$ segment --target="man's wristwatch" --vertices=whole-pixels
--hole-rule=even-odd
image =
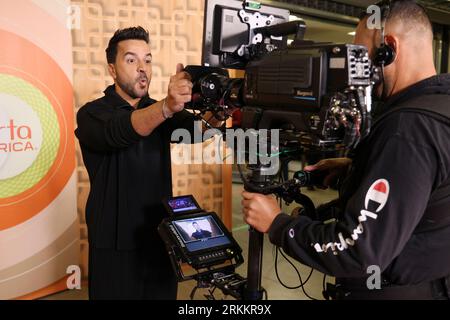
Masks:
[[[162,110],[162,114],[165,120],[166,120],[173,117],[173,114],[170,114],[166,113],[166,100],[167,100],[165,97],[163,104]]]

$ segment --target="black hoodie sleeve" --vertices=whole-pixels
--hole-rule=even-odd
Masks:
[[[111,151],[127,147],[137,142],[142,138],[133,128],[131,120],[132,111],[125,108],[115,108],[101,104],[90,103],[80,109],[77,114],[77,123],[78,127],[75,133],[81,144],[94,151]]]
[[[382,146],[371,152],[368,168],[357,191],[349,200],[343,218],[336,222],[326,224],[301,216],[294,219],[285,214],[280,214],[274,221],[269,231],[269,236],[272,243],[283,248],[287,253],[301,262],[327,274],[339,277],[367,277],[367,266],[378,265],[383,271],[401,251],[409,239],[424,213],[437,172],[438,162],[432,148],[398,135],[393,135],[385,140]]]
[[[202,143],[202,126],[200,121],[197,121],[192,113],[186,110],[182,110],[181,112],[174,114],[173,118],[167,120],[168,124],[169,132],[171,136],[171,142],[176,143],[190,144],[195,143]]]

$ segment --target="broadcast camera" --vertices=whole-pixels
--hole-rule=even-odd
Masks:
[[[206,2],[203,66],[189,66],[185,69],[193,78],[193,101],[185,107],[204,113],[210,111],[217,114],[230,108],[239,108],[243,119],[238,126],[243,129],[279,129],[292,132],[302,133],[300,141],[301,145],[310,148],[322,148],[342,146],[348,148],[354,147],[370,128],[371,91],[375,74],[366,47],[352,44],[337,45],[329,43],[315,43],[303,40],[306,27],[303,21],[288,22],[289,11],[266,6],[254,7],[253,2],[227,1],[210,0]],[[226,69],[245,69],[245,78],[230,78]],[[287,38],[290,34],[296,36],[291,45],[287,45]]]
[[[293,154],[297,156],[316,151],[343,151],[352,149],[369,133],[371,122],[370,116],[372,88],[378,76],[378,70],[372,66],[366,47],[352,44],[316,43],[304,40],[306,26],[303,21],[289,22],[289,11],[260,4],[254,1],[220,0],[206,0],[202,66],[187,66],[185,70],[191,75],[194,86],[192,101],[185,106],[202,118],[209,111],[219,120],[227,120],[235,109],[240,116],[239,121],[233,121],[235,128],[258,130],[280,130],[278,148],[269,148],[269,157],[275,155],[291,159]],[[300,171],[295,174],[293,179],[280,183],[276,182],[273,174],[265,174],[266,166],[261,163],[248,165],[250,173],[246,178],[238,165],[246,190],[266,194],[272,193],[289,203],[296,202],[302,205],[308,214],[313,215],[315,209],[311,200],[300,192],[302,187],[317,184],[320,179],[312,173]],[[241,285],[236,290],[226,291],[235,297],[252,300],[261,299],[264,291],[261,285],[261,271],[263,235],[250,228],[248,270],[248,279],[239,278],[232,269],[227,275]],[[245,70],[244,78],[230,78],[228,69]],[[209,271],[210,279],[216,286],[216,277]],[[227,129],[225,125],[220,128],[227,140]],[[294,37],[293,42],[288,46],[288,36]],[[182,261],[190,261],[185,255]],[[241,252],[235,248],[232,252]]]
[[[267,156],[278,155],[282,163],[305,154],[332,152],[341,155],[355,147],[363,137],[369,133],[371,122],[371,101],[373,84],[379,79],[378,70],[372,64],[366,47],[352,44],[316,43],[304,40],[306,26],[303,21],[289,21],[289,11],[260,4],[254,1],[220,0],[205,1],[205,22],[202,66],[187,66],[185,71],[191,75],[193,83],[193,100],[185,106],[203,117],[209,111],[220,120],[226,120],[234,110],[239,109],[233,114],[239,114],[239,121],[233,121],[235,128],[247,130],[279,130],[279,139],[275,148],[270,146]],[[300,185],[296,179],[283,185],[274,183],[272,174],[266,174],[266,164],[254,163],[248,166],[252,174],[247,179],[241,174],[247,190],[265,194],[274,193],[288,202],[296,201]],[[244,78],[230,78],[228,69],[245,70]],[[223,138],[227,139],[227,130],[223,125]],[[288,36],[293,36],[293,42],[288,46]],[[308,208],[312,204],[303,197],[307,203]],[[270,145],[274,141],[264,141]],[[301,171],[300,176],[307,175]]]

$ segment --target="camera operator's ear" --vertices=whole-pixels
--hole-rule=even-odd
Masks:
[[[116,80],[117,76],[116,70],[114,64],[110,63],[109,65],[108,63],[108,69],[109,73],[114,80]]]
[[[391,64],[395,61],[397,54],[397,39],[394,37],[390,35],[386,35],[384,39],[384,43],[381,47],[377,49],[376,56],[376,58],[378,65],[382,65],[385,67],[389,66]]]

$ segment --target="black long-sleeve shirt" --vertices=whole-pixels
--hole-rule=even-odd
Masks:
[[[117,94],[113,85],[104,90],[105,96],[87,104],[80,109],[77,115],[78,128],[75,133],[79,140],[85,165],[88,171],[91,187],[86,206],[86,219],[90,245],[96,248],[114,248],[122,250],[129,250],[141,247],[151,247],[164,248],[157,232],[157,227],[166,214],[162,204],[162,198],[172,195],[170,144],[171,132],[177,128],[185,128],[194,137],[194,119],[191,113],[183,111],[161,124],[147,137],[140,136],[134,129],[131,122],[131,114],[135,109]],[[148,95],[140,100],[137,109],[145,108],[155,103]]]
[[[443,121],[419,112],[404,112],[400,110],[390,114],[379,121],[369,136],[356,151],[350,180],[353,187],[342,193],[347,195],[339,220],[327,224],[301,216],[295,219],[285,214],[278,215],[269,231],[270,240],[300,261],[327,274],[342,278],[368,278],[367,269],[370,265],[379,266],[387,280],[395,284],[414,284],[439,278],[450,274],[450,223],[433,229],[434,222],[427,214],[439,206],[450,215],[450,194],[441,194],[439,200],[434,196],[439,188],[450,182],[450,126],[448,121]],[[450,75],[441,75],[423,81],[407,89],[388,102],[389,110],[400,104],[408,105],[408,100],[421,95],[432,94],[446,95],[443,107],[450,107]],[[428,102],[431,107],[435,102],[431,95]]]

